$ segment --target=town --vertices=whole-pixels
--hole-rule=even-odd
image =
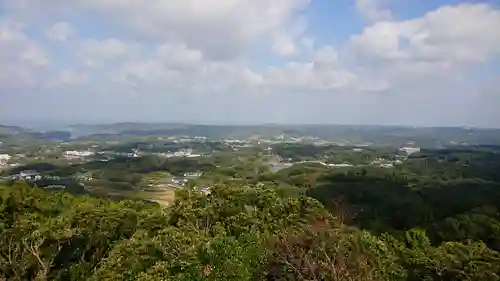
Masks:
[[[246,164],[249,158],[255,158],[252,163],[258,160],[258,165],[275,173],[294,166],[307,164],[318,165],[328,168],[356,168],[377,167],[389,169],[402,164],[413,154],[421,151],[411,140],[407,140],[407,146],[395,147],[377,147],[372,144],[331,141],[312,136],[290,137],[282,134],[270,137],[227,138],[209,140],[203,136],[176,136],[151,138],[147,141],[126,141],[88,140],[45,142],[40,148],[34,149],[34,144],[28,143],[11,147],[0,146],[0,168],[3,172],[2,181],[24,180],[44,189],[65,189],[69,186],[82,192],[94,193],[106,184],[128,182],[118,177],[111,177],[91,166],[104,167],[116,162],[139,161],[153,158],[157,161],[191,161],[193,166],[203,166],[199,163],[215,163],[219,157],[233,158],[237,157],[241,163],[234,163],[234,159],[224,162],[225,167],[220,165],[215,166],[218,170]],[[214,175],[220,171],[197,169],[193,170],[190,166],[188,170],[176,169],[174,173],[157,174],[152,176],[147,173],[135,173],[141,180],[131,180],[131,185],[123,184],[126,190],[135,191],[135,196],[145,190],[163,191],[172,194],[173,190],[188,187],[194,187],[208,194],[213,180]],[[126,194],[127,192],[108,191],[110,195]],[[31,153],[19,153],[23,148]]]

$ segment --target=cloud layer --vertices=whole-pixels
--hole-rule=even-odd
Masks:
[[[291,123],[360,123],[500,126],[499,60],[500,54],[500,9],[488,4],[445,5],[414,18],[400,19],[387,0],[358,0],[352,8],[357,15],[350,20],[364,22],[362,30],[351,30],[350,36],[342,38],[324,31],[319,35],[311,29],[314,19],[307,16],[317,3],[306,0],[155,0],[146,5],[140,0],[85,0],[65,1],[5,0],[0,20],[0,119],[35,119],[60,120],[68,122],[121,121],[129,120],[240,123],[282,122]],[[337,10],[321,12],[340,16]],[[334,45],[314,42],[341,42]],[[25,104],[21,112],[15,104]]]

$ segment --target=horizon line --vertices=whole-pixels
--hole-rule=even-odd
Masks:
[[[308,126],[327,126],[350,127],[390,127],[411,128],[415,129],[424,128],[429,128],[444,129],[448,128],[473,129],[483,129],[500,130],[500,127],[490,127],[474,125],[421,125],[399,124],[382,124],[356,123],[352,124],[344,123],[291,123],[271,122],[261,123],[214,123],[167,121],[117,121],[103,122],[99,121],[95,122],[77,122],[65,123],[54,121],[35,121],[31,122],[27,120],[26,121],[16,122],[1,122],[0,126],[14,126],[29,129],[33,129],[38,126],[29,125],[26,123],[36,123],[48,125],[51,123],[60,123],[58,124],[51,124],[55,127],[61,128],[66,128],[78,126],[104,126],[129,124],[146,125],[172,125],[195,126],[215,126],[236,127],[240,126],[244,127],[257,126]]]

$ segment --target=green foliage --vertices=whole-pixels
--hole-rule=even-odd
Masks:
[[[367,240],[356,231],[343,230],[317,201],[306,197],[282,197],[270,188],[215,186],[208,197],[193,189],[181,190],[175,203],[170,209],[162,209],[154,205],[146,205],[140,202],[122,201],[116,202],[86,197],[76,197],[63,193],[49,193],[18,184],[12,187],[2,188],[2,228],[0,236],[0,276],[9,280],[264,280],[289,280],[289,264],[283,264],[283,259],[296,261],[296,255],[304,255],[296,245],[305,245],[315,252],[306,252],[305,257],[313,264],[322,265],[318,268],[300,268],[302,276],[330,277],[335,275],[343,280],[365,276],[369,277],[384,276],[382,258],[392,262],[396,269],[403,270],[391,259],[384,258],[390,253],[374,251],[368,244],[378,243],[375,237]],[[339,273],[326,263],[333,258],[338,260]],[[287,252],[283,242],[294,244],[297,251]],[[366,246],[350,250],[363,242]]]
[[[97,171],[98,183],[105,185],[112,179],[114,184],[128,183],[133,187],[146,181],[160,181],[167,175],[199,170],[207,172],[198,182],[211,182],[209,195],[197,190],[195,182],[177,192],[175,201],[166,208],[140,201],[115,201],[72,195],[62,192],[47,192],[20,182],[0,188],[0,279],[15,280],[275,280],[500,280],[500,183],[489,168],[482,174],[479,162],[488,159],[488,165],[495,167],[500,160],[489,153],[464,157],[464,151],[434,154],[425,152],[400,168],[389,170],[365,168],[333,170],[308,164],[289,168],[274,174],[267,170],[259,158],[244,154],[220,155],[211,161],[201,162],[183,159],[161,161],[157,158],[119,159],[106,165],[93,162],[85,164],[85,171]],[[444,161],[434,172],[432,158]]]
[[[407,232],[405,242],[407,247],[400,247],[397,251],[401,258],[401,262],[408,271],[408,280],[500,280],[500,254],[488,248],[484,243],[478,242],[471,242],[463,244],[456,242],[447,242],[442,244],[438,247],[431,247],[430,241],[422,230],[412,230]]]

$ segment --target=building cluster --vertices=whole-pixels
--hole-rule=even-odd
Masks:
[[[189,148],[187,149],[182,149],[178,151],[174,152],[161,153],[157,154],[158,156],[163,157],[169,158],[174,157],[190,157],[188,158],[194,157],[198,157],[202,156],[201,154],[193,153],[193,150]]]
[[[0,154],[0,166],[4,166],[8,164],[6,163],[13,157],[7,154]]]
[[[203,172],[187,172],[189,173],[185,173],[182,175],[186,178],[197,178],[202,176],[203,174]]]
[[[11,176],[10,178],[16,180],[26,180],[30,181],[49,180],[58,180],[62,179],[58,176],[46,175],[42,175],[38,172],[33,170],[26,170],[22,171],[17,174]]]
[[[107,162],[113,159],[118,156],[121,157],[136,158],[140,157],[140,153],[138,150],[134,150],[131,152],[123,152],[105,151],[101,151],[96,153],[99,157],[101,162]]]
[[[65,151],[64,153],[64,157],[68,159],[83,158],[91,156],[93,156],[95,153],[91,151]]]
[[[409,155],[419,152],[420,152],[420,148],[416,147],[404,147],[400,148],[400,151],[402,151],[408,154]]]
[[[93,179],[92,174],[93,173],[88,172],[86,173],[77,173],[73,176],[73,180],[74,179],[78,181],[89,181]]]
[[[204,174],[201,172],[186,172],[188,173],[184,173],[182,177],[173,177],[170,184],[168,184],[169,187],[176,188],[185,188],[190,179],[201,177]],[[204,193],[207,194],[211,193],[210,192],[210,188],[207,186],[200,186],[196,188],[198,189]]]
[[[83,173],[78,173],[72,176],[68,177],[63,177],[52,175],[42,174],[34,170],[25,170],[18,173],[5,178],[7,180],[22,180],[37,183],[40,181],[44,181],[44,185],[40,187],[47,189],[64,189],[66,188],[65,184],[59,184],[69,179],[72,179],[76,181],[88,181],[93,179],[91,172]],[[53,184],[45,185],[48,181]]]
[[[171,182],[168,186],[175,188],[181,188],[185,187],[188,182],[188,179],[183,177],[173,177]]]
[[[182,177],[173,177],[171,182],[168,186],[176,188],[180,188],[185,187],[189,180],[190,179],[194,179],[202,176],[204,174],[201,172],[186,172],[188,173],[184,173]]]

